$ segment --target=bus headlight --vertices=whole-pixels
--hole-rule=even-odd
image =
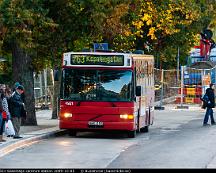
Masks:
[[[122,114],[120,116],[121,119],[133,119],[134,117],[134,115]]]
[[[66,118],[68,118],[72,117],[72,113],[65,113],[62,115]]]

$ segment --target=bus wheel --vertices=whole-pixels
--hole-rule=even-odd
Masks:
[[[140,130],[140,132],[148,132],[149,131],[148,126],[144,126],[146,127],[142,127]]]
[[[128,137],[131,138],[135,138],[136,136],[136,130],[132,131],[129,131],[128,133]]]
[[[71,136],[76,136],[77,132],[78,131],[72,130],[68,130],[68,135]]]

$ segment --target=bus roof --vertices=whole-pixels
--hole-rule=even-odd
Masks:
[[[149,57],[153,55],[144,54],[140,54],[130,53],[125,53],[121,52],[123,53],[119,52],[67,52],[65,53],[64,54],[64,55],[69,54],[78,54],[83,55],[81,54],[90,55],[132,55],[133,57],[136,56],[142,57],[143,56],[149,56]]]

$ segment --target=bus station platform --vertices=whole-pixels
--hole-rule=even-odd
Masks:
[[[41,111],[36,111],[37,124],[39,125],[35,126],[21,126],[20,129],[20,136],[24,138],[16,139],[12,138],[14,137],[8,137],[4,135],[3,134],[3,139],[7,140],[5,141],[7,142],[0,142],[0,157],[1,157],[19,148],[21,148],[30,145],[35,142],[43,139],[63,133],[64,133],[64,130],[60,130],[58,126],[58,119],[51,119],[52,115],[52,111],[50,110],[39,110]]]

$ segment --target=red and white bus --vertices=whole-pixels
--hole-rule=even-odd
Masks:
[[[127,132],[128,136],[132,138],[136,136],[136,132],[140,131],[147,132],[149,125],[153,124],[154,100],[154,57],[151,55],[137,54],[101,52],[69,52],[63,54],[62,76],[61,83],[61,89],[60,110],[59,115],[60,119],[59,124],[60,129],[68,129],[70,135],[76,135],[77,131],[106,130],[114,130]]]

